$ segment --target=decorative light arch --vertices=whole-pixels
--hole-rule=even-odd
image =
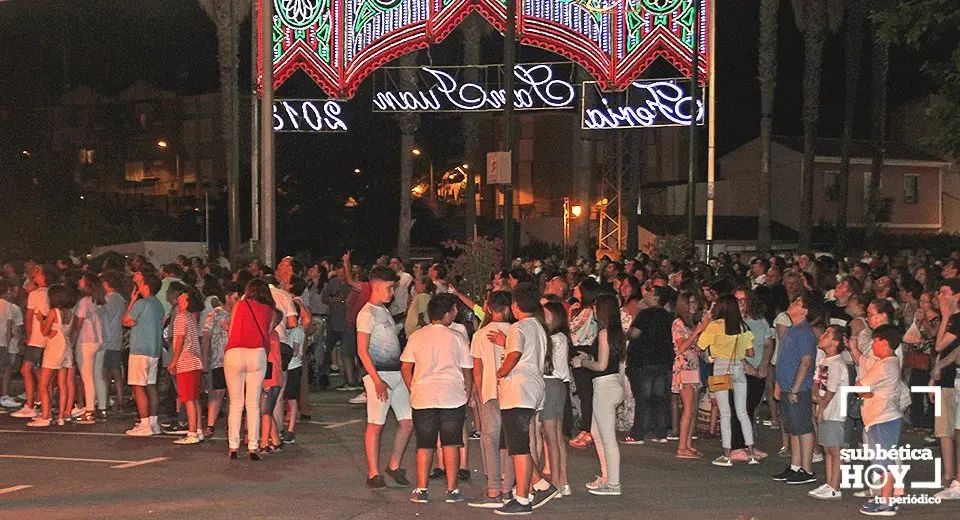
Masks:
[[[257,0],[262,14],[262,1],[274,1],[273,38],[274,87],[279,87],[296,69],[303,69],[329,96],[350,98],[365,77],[378,67],[398,57],[446,38],[465,17],[476,11],[502,32],[506,24],[505,2],[501,0]],[[546,49],[569,58],[589,71],[604,89],[625,89],[658,57],[663,57],[684,75],[689,75],[694,54],[694,23],[700,23],[699,64],[701,83],[706,81],[709,66],[707,47],[707,9],[709,0],[518,0],[516,32],[521,43]],[[694,2],[699,2],[699,17],[694,17]]]

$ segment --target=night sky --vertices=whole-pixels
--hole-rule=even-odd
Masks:
[[[189,94],[214,91],[218,88],[215,29],[196,0],[9,0],[0,5],[0,106],[54,104],[65,87],[87,85],[106,95],[114,95],[140,78],[170,90]],[[278,174],[297,184],[316,185],[319,178],[347,182],[356,167],[363,167],[366,189],[381,193],[385,212],[397,207],[392,187],[397,177],[399,132],[392,117],[372,113],[370,98],[371,82],[369,77],[348,109],[351,132],[335,135],[277,135]],[[723,0],[718,2],[717,64],[718,76],[718,142],[721,155],[758,135],[759,89],[756,78],[759,0]],[[774,127],[777,134],[801,135],[802,37],[795,25],[788,0],[781,4],[779,43],[779,69]],[[826,47],[820,135],[839,138],[843,115],[844,72],[843,31],[830,37]],[[420,140],[436,162],[457,161],[461,151],[456,139],[458,121],[454,115],[424,115]],[[894,48],[891,55],[890,108],[930,90],[919,77],[915,57]],[[421,62],[448,65],[460,64],[460,35],[458,30],[444,42],[420,53]],[[869,136],[869,42],[865,47],[856,137]],[[325,97],[306,75],[297,72],[276,94],[288,97]],[[250,85],[249,22],[241,28],[241,85]],[[502,38],[490,30],[484,40],[483,59],[489,63],[501,62]],[[558,61],[560,57],[526,46],[519,52],[519,61]],[[667,65],[659,67],[671,76]]]

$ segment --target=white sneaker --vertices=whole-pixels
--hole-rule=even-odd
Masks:
[[[858,491],[854,493],[854,497],[861,498],[871,498],[875,496],[874,491],[868,487],[862,490]]]
[[[570,496],[572,495],[572,491],[571,486],[569,484],[562,486],[560,489],[560,494],[563,496]]]
[[[29,427],[49,427],[51,424],[51,419],[36,418],[26,424]]]
[[[34,408],[30,406],[25,404],[21,409],[11,414],[11,417],[20,418],[27,418],[31,419],[36,418],[37,414]]]
[[[149,424],[149,428],[151,431],[153,435],[159,435],[163,433],[161,428],[158,423],[154,422]]]
[[[824,461],[824,457],[822,453],[817,453],[815,452],[812,457],[812,463],[820,463]]]
[[[154,435],[154,431],[148,423],[140,422],[133,428],[124,433],[129,436],[140,437],[148,437]]]
[[[202,442],[203,441],[205,440],[204,434],[203,434],[202,430],[198,430],[196,433],[196,436],[198,440]]]
[[[941,491],[934,495],[937,498],[943,500],[960,500],[960,481],[956,480],[953,480],[948,488]]]
[[[808,490],[808,495],[812,496],[817,493],[821,492],[824,488],[828,487],[828,484],[825,483],[818,487],[809,491]]]
[[[21,406],[19,402],[11,397],[6,395],[0,397],[0,406],[7,408],[18,408]]]
[[[25,392],[18,395],[17,398],[18,399],[22,401],[25,401],[26,399],[26,394]]]
[[[841,492],[834,489],[828,485],[824,485],[808,493],[808,495],[815,499],[824,500],[838,500],[842,498]]]
[[[77,407],[74,407],[69,415],[74,418],[77,418],[81,416],[85,413],[85,409]]]
[[[350,405],[351,404],[366,404],[367,402],[367,397],[365,393],[361,392],[360,394],[353,398],[349,400]]]

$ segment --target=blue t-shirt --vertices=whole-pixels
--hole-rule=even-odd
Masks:
[[[160,301],[154,295],[150,297],[136,300],[130,312],[130,317],[137,323],[131,328],[130,343],[130,354],[142,355],[159,358],[162,350],[162,327],[164,315],[164,311]]]
[[[804,321],[788,328],[779,346],[780,350],[776,368],[776,380],[779,384],[782,393],[786,394],[791,389],[800,366],[801,357],[807,356],[811,358],[811,365],[798,392],[808,392],[812,390],[812,383],[814,372],[818,340],[812,328],[808,322]]]

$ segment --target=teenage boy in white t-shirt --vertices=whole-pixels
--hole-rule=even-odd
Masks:
[[[23,316],[19,307],[11,302],[16,287],[9,284],[6,280],[0,279],[0,354],[6,358],[0,391],[0,406],[7,408],[15,408],[20,406],[19,402],[9,395],[9,389],[14,367],[19,367],[20,352],[19,347],[23,334]]]
[[[530,514],[535,500],[539,506],[556,496],[557,490],[553,485],[537,493],[542,495],[531,500],[531,481],[533,474],[530,440],[530,427],[536,411],[542,407],[545,395],[544,368],[548,337],[541,319],[536,318],[538,314],[542,317],[539,290],[531,283],[519,283],[514,289],[511,311],[518,321],[511,326],[507,335],[504,360],[496,375],[499,379],[498,394],[507,447],[514,462],[517,492],[512,500],[494,512],[501,515],[515,515]]]
[[[858,360],[861,375],[856,385],[870,387],[870,392],[863,395],[864,399],[861,412],[865,430],[867,448],[889,450],[899,447],[901,428],[900,392],[907,390],[900,388],[903,384],[900,378],[900,362],[894,351],[902,341],[902,334],[896,326],[885,324],[873,330],[872,350],[860,356]],[[874,516],[891,516],[896,514],[898,507],[889,503],[893,493],[894,478],[887,471],[879,480],[885,482],[880,495],[861,506],[862,514]],[[899,464],[895,458],[878,457],[871,463],[884,467]]]
[[[813,393],[816,410],[815,421],[819,424],[818,437],[819,444],[824,450],[826,467],[825,471],[827,483],[807,493],[810,497],[823,500],[839,500],[842,496],[840,491],[841,468],[840,449],[847,445],[846,418],[840,413],[840,401],[845,396],[838,396],[839,388],[849,383],[848,367],[841,354],[844,349],[845,341],[844,326],[831,324],[819,338],[818,346],[824,357],[817,365],[817,375]]]
[[[509,456],[501,437],[501,415],[497,391],[497,371],[501,366],[504,354],[504,348],[487,338],[490,333],[501,333],[505,336],[510,327],[512,297],[508,291],[494,291],[489,297],[485,311],[490,317],[491,321],[475,333],[471,345],[471,354],[474,359],[474,381],[480,397],[481,450],[484,467],[487,478],[487,494],[467,504],[472,507],[483,508],[499,508],[509,499],[513,483],[512,460]]]
[[[417,441],[417,488],[413,491],[410,501],[417,503],[428,503],[428,482],[436,441],[439,435],[446,468],[459,468],[459,447],[463,445],[462,432],[468,398],[472,390],[474,361],[470,354],[466,338],[449,327],[457,315],[456,297],[449,294],[437,294],[431,298],[428,308],[431,325],[420,329],[411,335],[400,359],[403,379],[410,392],[410,402]],[[447,489],[445,503],[464,502],[464,497],[458,488],[458,471],[446,471]]]
[[[50,311],[48,294],[46,270],[39,266],[35,266],[31,272],[31,279],[36,288],[29,292],[27,303],[27,309],[24,321],[26,345],[23,354],[21,373],[24,380],[26,401],[22,409],[13,413],[10,417],[25,418],[35,418],[34,401],[39,392],[35,371],[39,367],[47,341],[41,330],[43,322]]]
[[[393,409],[398,425],[390,461],[384,472],[402,487],[410,485],[401,466],[403,457],[413,431],[413,426],[409,393],[400,372],[401,347],[392,315],[387,306],[394,297],[397,277],[391,269],[381,266],[372,268],[369,279],[372,294],[357,316],[357,341],[358,355],[367,374],[362,379],[366,393],[367,421],[365,446],[368,468],[367,486],[373,489],[381,489],[387,487],[379,470],[379,455],[382,430],[389,410]]]

